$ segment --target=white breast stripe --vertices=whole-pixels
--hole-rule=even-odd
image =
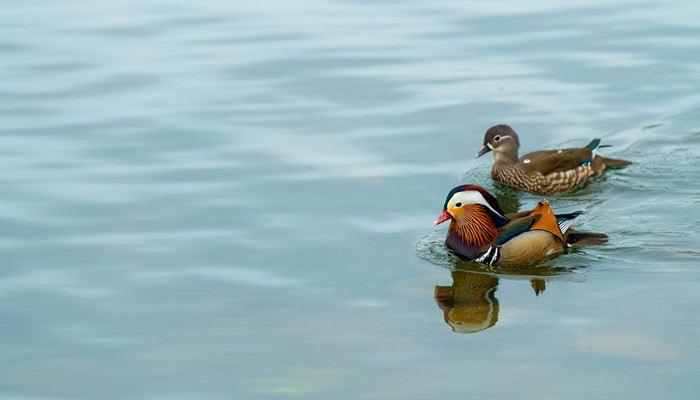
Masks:
[[[479,257],[475,259],[475,261],[480,263],[484,263],[485,260],[488,259],[493,249],[493,247],[489,247],[489,248],[484,254]]]
[[[500,257],[499,251],[497,247],[490,246],[488,250],[481,256],[473,260],[479,263],[490,265],[492,266]]]

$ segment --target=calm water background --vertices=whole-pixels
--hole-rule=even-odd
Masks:
[[[11,399],[421,399],[451,397],[510,399],[567,398],[691,399],[700,391],[700,168],[700,9],[696,1],[434,2],[279,1],[257,2],[180,1],[4,2],[0,16],[0,257],[0,397]],[[586,144],[596,136],[613,145],[602,153],[635,161],[631,167],[611,171],[573,194],[550,199],[558,211],[586,210],[576,226],[610,234],[609,244],[572,251],[523,274],[465,272],[469,277],[494,277],[497,323],[472,335],[453,332],[433,297],[435,286],[452,286],[455,263],[440,245],[446,231],[431,227],[450,188],[463,182],[479,184],[508,200],[508,207],[533,207],[538,197],[498,188],[489,179],[491,156],[473,160],[486,128],[507,122],[520,133],[524,151]],[[547,289],[536,297],[530,279],[543,275]]]

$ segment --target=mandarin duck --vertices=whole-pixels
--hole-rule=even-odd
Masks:
[[[576,187],[587,178],[602,173],[606,167],[628,165],[629,161],[607,158],[596,155],[596,150],[601,147],[610,147],[600,145],[600,139],[594,139],[586,147],[532,152],[518,158],[519,138],[515,131],[508,125],[496,125],[487,130],[484,137],[483,145],[474,158],[477,158],[493,150],[494,160],[491,176],[497,182],[512,187],[540,195],[552,195],[564,193]]]
[[[451,190],[446,198],[442,213],[434,223],[436,225],[451,219],[445,243],[447,247],[461,257],[480,263],[492,266],[514,266],[531,264],[573,245],[584,245],[599,244],[607,241],[607,236],[599,233],[582,233],[569,228],[573,220],[580,212],[555,215],[546,200],[541,202],[532,210],[504,215],[496,199],[487,190],[475,185],[461,185]]]

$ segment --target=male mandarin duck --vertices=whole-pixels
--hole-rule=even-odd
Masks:
[[[532,210],[504,215],[496,199],[484,189],[475,185],[461,185],[451,190],[446,199],[442,213],[434,223],[436,225],[451,219],[445,244],[449,248],[462,257],[480,263],[495,266],[507,266],[528,265],[573,245],[584,245],[599,244],[607,241],[607,236],[599,233],[582,233],[569,228],[572,221],[580,212],[568,214],[555,215],[546,200],[540,203]]]
[[[585,147],[556,150],[536,151],[518,158],[519,138],[515,131],[508,125],[496,125],[486,131],[483,144],[475,159],[493,150],[494,160],[491,176],[496,182],[540,195],[550,195],[561,194],[574,188],[587,178],[602,173],[607,166],[623,166],[631,163],[626,161],[597,156],[595,151],[600,147],[600,139],[595,139]]]

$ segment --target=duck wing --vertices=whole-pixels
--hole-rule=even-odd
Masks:
[[[555,215],[552,210],[547,201],[541,202],[532,210],[506,214],[506,217],[511,220],[506,224],[497,230],[498,245],[502,245],[511,239],[520,234],[529,230],[542,230],[548,232],[561,239],[564,240],[564,236],[574,219],[580,215],[583,211],[576,211],[572,213]]]
[[[593,151],[588,148],[569,148],[571,149],[540,151],[527,154],[520,158],[521,166],[526,172],[533,173],[539,172],[543,175],[548,175],[552,173],[570,170],[577,168],[586,163],[591,161],[594,155]]]
[[[533,215],[529,215],[529,212],[524,212],[526,215],[515,218],[497,230],[497,241],[498,245],[502,245],[518,235],[530,229],[533,225],[541,216],[540,214]],[[512,213],[507,216],[513,215]],[[516,214],[522,214],[521,212]]]

